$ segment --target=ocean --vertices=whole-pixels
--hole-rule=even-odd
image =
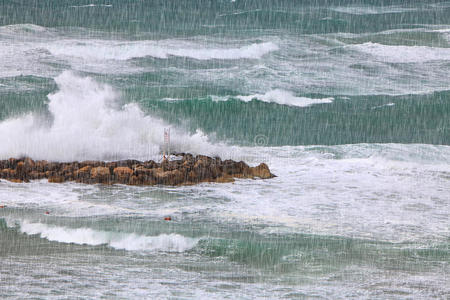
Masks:
[[[277,178],[263,180],[239,179],[233,183],[204,183],[193,186],[162,186],[88,185],[71,182],[56,185],[45,180],[22,184],[0,180],[0,299],[449,299],[450,290],[450,1],[441,0],[422,1],[314,0],[159,0],[0,0],[0,159],[26,156],[36,160],[61,161],[140,159],[161,161],[165,128],[171,128],[171,150],[246,161],[251,167],[265,161]]]

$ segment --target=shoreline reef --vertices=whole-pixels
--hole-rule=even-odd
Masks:
[[[65,162],[51,162],[43,160],[35,161],[30,158],[12,158],[5,160],[0,160],[0,179],[18,183],[34,180],[46,179],[52,183],[61,183],[69,181],[90,184],[115,184],[138,185],[168,185],[172,186],[197,184],[204,182],[216,182],[221,183],[234,182],[235,178],[267,179],[275,177],[270,171],[267,165],[263,163],[255,167],[250,167],[244,161],[222,160],[218,157],[211,157],[203,155],[194,156],[188,153],[178,153],[174,155],[182,159],[164,160],[160,163],[153,161],[123,160],[111,162],[99,161]]]

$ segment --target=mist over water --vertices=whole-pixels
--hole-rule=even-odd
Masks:
[[[265,161],[277,177],[269,180],[238,180],[234,183],[175,187],[159,186],[147,187],[88,185],[71,182],[55,185],[42,180],[21,184],[0,180],[0,255],[4,262],[0,272],[0,298],[68,298],[298,299],[321,298],[344,299],[414,299],[447,298],[450,294],[448,278],[450,271],[450,75],[450,2],[438,1],[260,1],[68,1],[45,0],[0,2],[0,159],[25,156],[52,161],[146,159],[160,160],[165,128],[171,128],[172,150],[243,160],[252,166]]]

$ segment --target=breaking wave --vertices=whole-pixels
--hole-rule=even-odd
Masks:
[[[397,63],[418,63],[434,61],[445,61],[450,60],[450,48],[442,48],[423,46],[399,46],[385,45],[369,42],[363,44],[348,46],[359,51],[378,57],[386,62]]]
[[[220,101],[227,101],[233,99],[237,99],[245,102],[249,102],[253,100],[257,100],[268,103],[274,103],[282,105],[294,106],[299,107],[305,107],[310,106],[315,104],[319,104],[332,103],[334,98],[330,97],[326,98],[316,98],[300,97],[294,96],[292,92],[279,89],[275,89],[267,92],[265,94],[261,94],[230,96],[218,96],[214,95],[200,100],[210,99],[217,102]],[[161,100],[168,101],[178,101],[189,100],[191,99],[169,98],[165,98]]]
[[[51,115],[51,120],[40,115],[32,114],[6,120],[0,123],[0,158],[16,157],[25,155],[37,159],[64,161],[91,159],[123,159],[127,158],[146,159],[159,155],[161,147],[164,143],[163,133],[165,128],[171,127],[162,120],[145,114],[136,103],[132,103],[117,107],[118,93],[106,84],[101,84],[88,77],[79,77],[68,70],[55,78],[59,90],[55,93],[48,96],[49,101],[48,108]],[[206,137],[200,130],[191,136],[172,127],[171,134],[172,138],[171,144],[172,150],[197,153],[213,153],[217,148],[208,142]]]
[[[171,56],[186,57],[200,60],[221,59],[225,60],[244,59],[259,59],[270,52],[278,50],[278,46],[272,42],[256,43],[238,48],[201,48],[196,44],[179,41],[139,41],[127,42],[100,40],[64,40],[42,46],[54,55],[63,56],[76,57],[88,60],[127,60],[135,58],[150,57],[165,59]]]
[[[317,99],[305,97],[300,97],[294,96],[291,92],[279,89],[275,89],[268,92],[264,94],[257,94],[246,96],[237,96],[237,98],[243,101],[248,102],[254,99],[256,99],[264,102],[281,104],[282,105],[287,105],[291,106],[304,107],[316,104],[332,103],[334,99],[331,97],[327,98],[323,98]]]
[[[95,246],[100,245],[107,245],[115,249],[133,251],[151,251],[174,252],[183,252],[192,249],[198,243],[199,239],[191,238],[176,234],[163,234],[156,236],[150,236],[140,235],[133,233],[124,233],[94,230],[90,228],[71,228],[40,223],[33,223],[26,221],[21,221],[19,231],[29,235],[37,235],[50,241],[65,243],[70,243]]]

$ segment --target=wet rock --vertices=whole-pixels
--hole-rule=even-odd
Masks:
[[[128,167],[116,167],[113,171],[114,177],[115,175],[115,180],[119,183],[126,184],[129,182],[130,178],[133,173],[133,170]]]
[[[74,181],[91,184],[99,183],[106,184],[153,185],[172,185],[195,184],[203,182],[232,182],[237,178],[259,178],[266,179],[274,177],[267,165],[263,163],[256,167],[250,167],[243,161],[238,162],[231,160],[222,161],[218,156],[213,158],[203,155],[194,156],[188,153],[180,153],[181,159],[169,161],[165,160],[159,164],[154,161],[141,162],[136,160],[125,160],[113,162],[89,161],[64,163],[41,161],[34,161],[30,158],[11,158],[7,160],[0,160],[0,178],[15,182],[27,182],[33,180],[47,178],[49,182],[58,183],[69,181]]]
[[[48,162],[44,160],[42,161],[36,161],[34,166],[34,170],[40,172],[45,172],[46,166],[48,163]]]
[[[56,176],[52,176],[48,178],[48,182],[53,183],[61,183],[65,181],[65,178],[62,176],[54,175]]]
[[[10,182],[17,183],[22,183],[23,181],[19,179],[9,179]]]
[[[87,167],[85,166],[96,167],[105,166],[105,162],[97,161],[83,161],[78,164],[80,164],[80,168]]]
[[[258,177],[262,179],[267,179],[275,177],[270,171],[267,165],[268,164],[262,163],[256,167],[250,168],[250,174],[253,176]]]
[[[109,183],[111,178],[110,177],[110,169],[106,167],[95,167],[91,169],[90,175],[90,179],[94,181],[94,183]]]
[[[46,178],[44,172],[32,171],[29,174],[29,179],[34,180],[36,180]]]
[[[142,166],[148,169],[158,168],[159,165],[155,162],[152,160],[148,161],[147,161],[142,164]]]
[[[216,180],[216,182],[221,183],[227,183],[234,182],[235,180],[234,178],[228,175],[223,175],[219,177]]]
[[[81,181],[89,179],[90,176],[90,172],[92,168],[91,166],[86,166],[84,167],[83,167],[73,173],[74,174],[74,178]]]
[[[13,158],[9,158],[7,162],[8,163],[7,167],[10,169],[15,169],[17,164],[17,162],[20,160]]]
[[[35,163],[32,159],[28,158],[25,158],[24,161],[24,167],[26,170],[27,171],[32,171],[35,167]]]

